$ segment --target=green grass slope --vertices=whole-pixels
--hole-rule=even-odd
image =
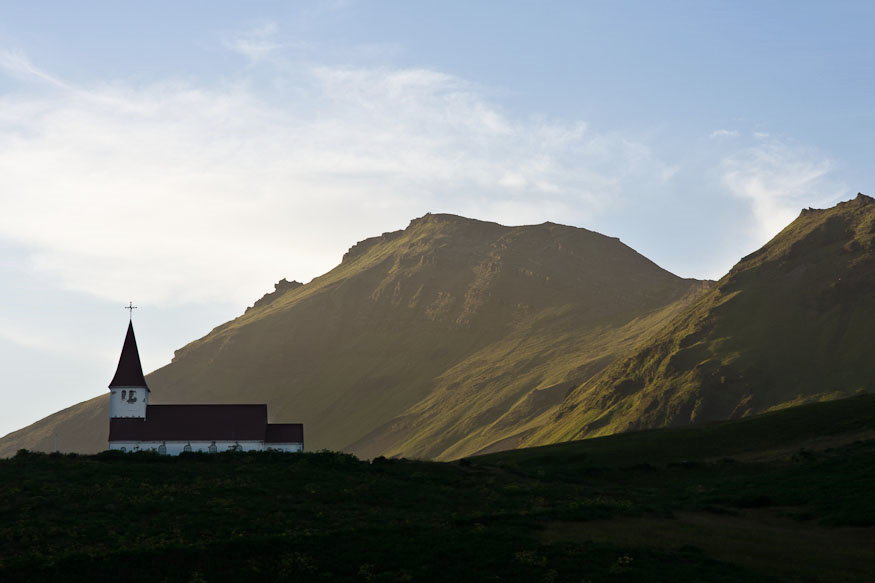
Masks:
[[[853,397],[790,407],[737,420],[720,421],[681,427],[644,430],[483,455],[471,459],[479,463],[509,465],[521,470],[572,474],[594,467],[630,467],[641,464],[667,464],[728,458],[758,460],[770,460],[787,458],[801,451],[813,452],[839,446],[875,439],[875,395],[861,395]]]
[[[569,390],[600,370],[703,289],[702,282],[681,279],[665,271],[614,238],[582,229],[552,224],[511,227],[449,215],[425,215],[406,228],[355,244],[335,269],[305,285],[284,283],[243,315],[178,351],[172,363],[148,375],[153,402],[267,402],[273,422],[304,422],[308,449],[345,449],[367,457],[385,454],[439,458],[467,455],[502,442],[511,448],[563,401]],[[70,436],[88,424],[89,439],[63,445],[67,450],[94,451],[95,436],[105,436],[107,422],[93,413],[106,404],[99,400],[81,408],[81,416],[58,418],[57,432]],[[11,455],[18,447],[36,448],[43,442],[29,441],[30,427],[12,441],[0,440],[0,455]]]
[[[760,250],[743,259],[709,291],[699,297],[645,341],[573,391],[548,422],[524,441],[528,446],[651,427],[675,426],[711,420],[736,418],[798,403],[823,400],[875,390],[875,360],[870,352],[875,335],[875,201],[861,194],[855,199],[824,210],[807,210]]]
[[[188,454],[177,458],[112,452],[87,457],[22,453],[0,462],[0,581],[86,581],[120,579],[127,581],[550,581],[559,582],[790,581],[835,582],[867,580],[875,568],[875,438],[875,396],[804,405],[738,421],[624,434],[572,443],[479,456],[448,463],[377,459],[369,463],[331,452],[300,454]]]

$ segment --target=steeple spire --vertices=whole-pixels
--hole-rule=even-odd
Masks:
[[[140,387],[148,389],[143,373],[137,345],[132,323],[130,320],[116,372],[108,388],[125,387]]]

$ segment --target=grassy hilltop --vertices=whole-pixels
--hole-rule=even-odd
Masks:
[[[792,408],[740,421],[633,433],[439,463],[378,458],[368,464],[344,453],[192,455],[175,458],[112,452],[89,457],[22,453],[0,463],[0,580],[259,581],[688,581],[860,581],[875,569],[875,395]]]

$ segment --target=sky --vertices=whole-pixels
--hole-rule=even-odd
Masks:
[[[354,242],[402,227],[427,212],[446,212],[513,225],[554,221],[612,235],[679,276],[718,279],[742,256],[760,247],[807,207],[822,208],[874,188],[875,122],[875,5],[869,2],[747,1],[330,1],[0,1],[0,369],[0,436],[104,391],[113,375],[132,302],[143,367],[151,371],[169,363],[175,350],[241,313],[283,278],[305,282],[331,269]]]

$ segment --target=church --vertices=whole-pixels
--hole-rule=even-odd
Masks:
[[[268,414],[266,404],[149,404],[150,390],[144,377],[133,327],[131,319],[128,327],[117,369],[110,384],[109,433],[109,449],[128,452],[150,450],[169,455],[177,455],[182,452],[256,451],[271,450],[290,452],[303,452],[303,424],[272,424],[267,422]]]

